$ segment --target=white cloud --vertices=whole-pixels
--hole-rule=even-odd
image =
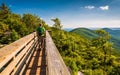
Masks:
[[[62,21],[61,21],[63,25],[63,28],[69,28],[67,27],[72,28],[84,27],[87,28],[120,28],[120,20],[85,20],[77,21],[73,20],[75,21],[68,21],[70,22]]]
[[[85,6],[85,8],[91,10],[95,8],[96,7],[91,5],[89,6]]]
[[[100,6],[99,8],[102,10],[109,10],[109,6],[107,5],[105,6]]]

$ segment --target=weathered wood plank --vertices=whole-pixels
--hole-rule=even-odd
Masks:
[[[48,32],[46,32],[46,45],[47,59],[48,73],[48,75],[70,75],[70,73],[67,68],[61,56],[54,43]]]
[[[5,64],[2,64],[8,61],[12,58],[13,55],[14,57],[14,53],[15,54],[22,48],[31,40],[34,38],[35,34],[36,33],[33,33],[29,35],[22,38],[18,40],[13,43],[11,43],[11,44],[4,47],[0,49],[0,69],[2,65],[3,66]],[[11,56],[11,54],[12,54],[12,55]]]
[[[29,51],[30,47],[32,47],[34,43],[32,42],[35,42],[35,38],[36,34],[34,33],[31,34],[20,39],[11,44],[6,46],[1,49],[0,50],[0,69],[7,63],[12,59],[11,63],[6,67],[3,68],[5,68],[0,74],[3,75],[8,75],[14,70],[16,70],[16,66],[17,64],[20,65],[19,61],[20,61],[22,57],[27,53],[25,52],[29,52],[28,49]],[[17,68],[18,70],[18,67]]]

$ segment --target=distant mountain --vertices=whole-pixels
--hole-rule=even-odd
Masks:
[[[68,32],[74,29],[72,28],[63,28],[63,30],[68,31]]]
[[[98,36],[95,32],[96,31],[85,28],[77,28],[69,32],[72,32],[80,35],[88,39],[91,39]]]
[[[116,29],[103,28],[103,30],[106,30],[111,36],[111,40],[110,41],[114,43],[114,47],[118,50],[120,51],[120,30]],[[90,39],[94,38],[98,36],[95,32],[95,30],[93,30],[85,28],[77,28],[69,32],[72,32],[84,37],[88,39]]]
[[[109,29],[116,30],[120,30],[120,28],[111,28]]]
[[[102,29],[105,30],[112,35],[112,37],[116,38],[116,39],[120,40],[120,29],[118,28],[114,29],[116,28],[113,29],[105,28]]]
[[[102,29],[105,30],[110,34],[112,38],[111,39],[112,43],[113,41],[114,43],[115,48],[120,50],[120,29],[119,28],[115,29],[114,27],[114,29],[104,28]]]

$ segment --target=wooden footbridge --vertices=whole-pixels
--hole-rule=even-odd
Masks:
[[[35,32],[20,39],[0,49],[0,75],[70,75],[70,73],[63,60],[52,39],[47,31],[46,32],[46,37],[44,45],[44,48],[40,50],[38,47],[38,39]]]

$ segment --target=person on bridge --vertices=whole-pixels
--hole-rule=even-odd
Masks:
[[[44,48],[44,44],[45,34],[45,29],[40,22],[38,29],[37,27],[37,31],[38,41],[38,45],[39,49],[43,49]]]

